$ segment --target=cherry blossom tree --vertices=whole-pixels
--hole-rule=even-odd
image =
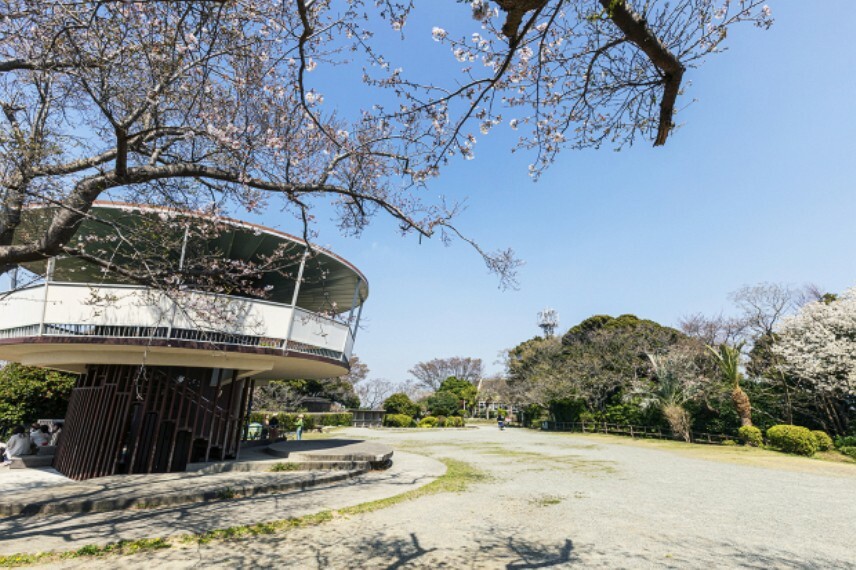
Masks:
[[[818,301],[806,304],[798,314],[784,319],[777,332],[776,342],[770,350],[779,357],[779,366],[784,374],[795,377],[807,383],[822,396],[821,405],[825,407],[832,429],[838,433],[845,433],[847,428],[848,408],[856,404],[856,288],[847,291],[836,299],[828,302]]]
[[[502,123],[522,132],[517,147],[534,151],[531,173],[538,175],[562,149],[630,144],[642,137],[664,145],[674,126],[674,113],[686,71],[721,49],[729,27],[745,20],[766,28],[771,22],[769,9],[756,0],[632,0],[472,0],[472,34],[455,38],[438,24],[432,38],[448,46],[461,73],[441,84],[399,67],[381,27],[402,35],[412,5],[388,0],[273,0],[104,1],[8,0],[0,19],[0,274],[17,265],[59,255],[73,256],[140,282],[163,286],[165,271],[114,264],[110,247],[88,248],[71,240],[82,219],[95,216],[91,207],[96,199],[112,199],[215,214],[276,209],[295,217],[307,239],[315,238],[315,212],[332,204],[340,231],[358,235],[379,211],[396,219],[402,233],[465,240],[474,246],[504,285],[513,285],[517,262],[511,250],[487,252],[452,225],[461,197],[433,199],[425,190],[451,158],[473,156],[475,140]],[[110,239],[157,261],[156,233],[142,236],[104,220]],[[347,86],[348,73],[335,88],[324,91],[322,78],[345,66],[363,66],[356,86]],[[40,225],[25,232],[26,210],[35,204],[52,207]],[[239,285],[248,267],[219,267],[211,281],[233,273]],[[372,105],[353,94],[368,89]],[[165,232],[173,243],[182,232]]]

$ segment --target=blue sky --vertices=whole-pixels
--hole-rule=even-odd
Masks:
[[[819,6],[807,2],[770,3],[777,23],[768,32],[745,26],[730,30],[726,51],[687,74],[691,85],[679,100],[681,125],[663,148],[642,144],[622,150],[565,151],[539,182],[533,183],[526,171],[533,156],[511,152],[513,133],[498,128],[477,143],[475,160],[453,163],[428,190],[467,202],[469,208],[458,218],[458,226],[487,249],[512,247],[526,263],[520,270],[520,290],[501,292],[475,252],[463,242],[447,248],[437,241],[400,237],[393,221],[379,217],[360,239],[339,237],[332,221],[319,220],[319,241],[357,265],[370,280],[370,295],[355,348],[374,376],[402,382],[414,363],[439,357],[466,356],[483,358],[490,372],[500,372],[499,353],[537,334],[536,313],[549,305],[559,311],[561,333],[590,315],[631,313],[673,326],[686,314],[730,312],[729,293],[744,285],[767,281],[799,285],[810,281],[831,292],[856,285],[856,156],[854,103],[856,48],[845,18],[834,18],[851,6],[839,0]],[[387,51],[413,64],[415,54],[421,71],[441,75],[453,61],[446,47],[431,40],[431,27],[439,24],[454,34],[473,30],[466,6],[452,1],[420,6],[405,28],[417,51],[405,51],[396,43]],[[298,234],[296,225],[272,212],[253,221]]]
[[[678,103],[689,106],[677,117],[681,126],[663,149],[642,144],[620,151],[565,152],[537,184],[527,176],[528,156],[510,153],[509,139],[501,135],[479,140],[475,160],[453,164],[431,186],[439,193],[466,199],[469,207],[457,223],[488,249],[510,246],[524,259],[519,290],[502,292],[470,247],[398,237],[393,223],[379,219],[359,240],[339,238],[331,225],[319,224],[320,240],[353,262],[369,277],[371,291],[355,350],[370,367],[372,376],[405,381],[408,369],[418,361],[458,355],[483,358],[490,371],[500,371],[498,352],[537,334],[536,314],[547,305],[559,311],[562,331],[593,314],[634,314],[674,326],[682,315],[697,312],[712,314],[731,311],[728,293],[744,285],[766,281],[796,284],[812,282],[832,292],[856,285],[856,191],[855,115],[854,110],[856,50],[843,20],[829,17],[847,7],[843,1],[830,3],[821,10],[809,3],[771,4],[777,22],[769,32],[746,26],[730,31],[727,52],[713,57],[688,76],[693,84]],[[407,25],[408,36],[429,35],[431,25],[451,26],[440,18],[413,18]],[[449,56],[443,47],[434,43],[437,60]]]

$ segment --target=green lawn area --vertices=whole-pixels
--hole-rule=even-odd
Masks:
[[[781,469],[834,476],[856,477],[856,461],[836,451],[818,452],[812,458],[786,454],[776,451],[739,445],[733,446],[693,444],[670,440],[648,439],[640,439],[602,434],[567,433],[562,432],[554,435],[578,437],[605,443],[653,448],[693,458],[739,464],[772,469]]]

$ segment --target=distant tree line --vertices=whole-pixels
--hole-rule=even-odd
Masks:
[[[692,315],[681,320],[679,330],[631,315],[595,315],[575,325],[561,337],[528,339],[507,352],[506,363],[509,385],[516,402],[530,404],[552,420],[572,422],[586,421],[661,426],[688,440],[690,431],[736,433],[740,427],[756,425],[764,429],[776,424],[795,424],[841,436],[856,430],[856,288],[839,296],[821,292],[815,287],[794,288],[765,283],[741,289],[730,296],[740,313],[735,317]]]

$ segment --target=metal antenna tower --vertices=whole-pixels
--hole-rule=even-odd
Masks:
[[[551,337],[554,335],[555,331],[559,324],[559,319],[557,311],[551,308],[545,308],[544,310],[538,313],[538,325],[543,331],[545,337]]]

